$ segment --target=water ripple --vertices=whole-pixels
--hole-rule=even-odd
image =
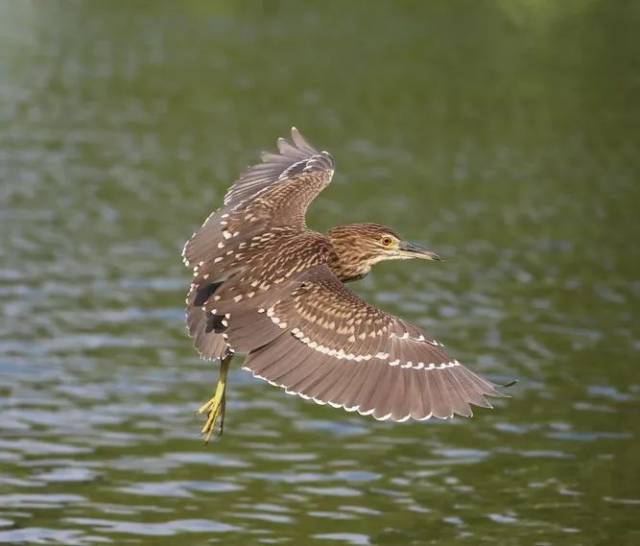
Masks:
[[[640,544],[637,521],[640,448],[637,431],[640,384],[638,377],[640,294],[637,211],[639,159],[635,119],[640,119],[633,87],[638,21],[628,8],[607,2],[465,2],[463,7],[430,3],[300,7],[294,2],[247,5],[193,1],[179,4],[74,2],[72,11],[56,3],[0,2],[0,240],[0,544],[207,544],[402,544]],[[205,446],[198,433],[203,419],[194,413],[215,387],[217,364],[199,360],[185,334],[183,303],[190,276],[178,259],[183,242],[217,203],[242,166],[294,122],[336,157],[340,167],[333,184],[309,211],[309,225],[321,229],[347,221],[385,221],[408,238],[422,241],[448,257],[444,264],[398,262],[381,264],[353,289],[370,301],[417,324],[447,344],[454,356],[495,381],[521,380],[492,410],[477,408],[473,419],[387,424],[290,397],[241,371],[238,361],[231,372],[224,436]],[[322,44],[310,59],[304,43]]]

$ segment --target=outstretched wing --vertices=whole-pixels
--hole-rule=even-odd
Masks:
[[[418,328],[363,301],[340,282],[326,265],[321,265],[304,272],[301,276],[248,305],[246,301],[236,304],[223,296],[215,305],[220,331],[233,350],[249,353],[244,366],[256,376],[302,397],[384,419],[400,421],[408,419],[448,418],[455,414],[472,416],[470,404],[491,408],[485,396],[501,396],[493,384],[481,378],[447,355],[440,343],[427,337]]]
[[[333,157],[327,151],[319,152],[313,148],[294,126],[291,130],[291,143],[281,137],[278,141],[278,153],[262,153],[262,162],[249,168],[229,189],[224,199],[223,207],[210,215],[202,226],[185,245],[183,252],[185,264],[192,267],[201,262],[213,259],[221,254],[219,245],[238,244],[249,237],[274,226],[281,226],[291,230],[302,231],[305,227],[305,216],[307,208],[315,198],[331,181],[335,167]]]
[[[277,142],[279,153],[262,152],[262,163],[250,167],[230,188],[224,198],[224,207],[233,207],[251,200],[276,186],[282,186],[294,180],[300,182],[295,184],[298,191],[303,191],[309,195],[308,205],[319,192],[330,183],[335,166],[334,161],[327,151],[319,152],[311,146],[296,128],[292,126],[291,133],[291,143],[283,138],[279,138]],[[307,206],[302,212],[303,216]]]

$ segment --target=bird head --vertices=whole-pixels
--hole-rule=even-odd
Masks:
[[[387,260],[423,259],[440,261],[441,259],[435,252],[431,251],[416,243],[405,241],[393,229],[377,224],[368,223],[364,224],[353,224],[335,227],[328,233],[338,258],[338,262],[334,268],[339,277],[345,280],[352,280],[360,278],[367,274],[375,263]]]

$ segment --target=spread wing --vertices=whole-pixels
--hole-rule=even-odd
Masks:
[[[209,308],[211,323],[217,325],[225,340],[234,351],[249,353],[244,366],[256,376],[302,397],[384,419],[402,420],[409,419],[448,418],[455,414],[472,416],[470,404],[491,408],[485,396],[501,396],[493,384],[481,378],[447,355],[440,343],[425,336],[420,329],[363,301],[340,282],[325,264],[312,268],[279,288],[257,296],[251,301],[219,295],[214,309]]]
[[[224,198],[224,207],[232,207],[251,200],[276,186],[281,186],[295,180],[302,183],[295,184],[298,191],[308,192],[310,197],[307,206],[321,190],[329,184],[335,167],[333,158],[327,151],[319,152],[311,146],[296,128],[292,126],[291,133],[291,143],[283,138],[279,138],[277,142],[279,153],[262,152],[262,163],[250,167],[230,188]]]
[[[307,208],[315,198],[331,181],[335,167],[333,157],[327,151],[319,152],[313,148],[294,126],[291,130],[291,143],[281,137],[278,141],[278,153],[262,153],[262,162],[249,168],[229,189],[224,199],[223,207],[210,215],[202,226],[184,246],[183,258],[187,266],[194,267],[199,263],[214,259],[221,254],[219,245],[237,244],[256,234],[274,226],[282,226],[292,230],[302,231],[305,227],[305,216]]]

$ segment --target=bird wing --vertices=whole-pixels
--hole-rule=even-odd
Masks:
[[[491,408],[484,396],[501,396],[493,384],[481,378],[447,355],[440,343],[427,337],[419,328],[368,304],[352,292],[324,264],[307,270],[294,280],[257,298],[250,304],[246,301],[237,304],[223,297],[215,303],[219,330],[233,350],[249,353],[244,366],[256,376],[302,397],[365,414],[371,414],[378,419],[404,420],[409,419],[448,418],[455,414],[472,416],[471,404]]]
[[[279,153],[262,152],[262,162],[249,168],[229,189],[224,199],[224,207],[231,207],[247,202],[277,186],[286,185],[293,181],[302,182],[295,184],[298,191],[311,190],[307,206],[315,196],[330,183],[335,167],[334,160],[327,151],[319,152],[311,146],[296,128],[292,126],[291,133],[291,143],[283,138],[279,138],[277,142]]]
[[[274,226],[283,226],[290,230],[301,231],[305,228],[305,216],[307,208],[315,198],[331,181],[335,167],[333,157],[326,151],[319,152],[308,143],[295,127],[291,129],[291,143],[283,138],[278,139],[278,153],[263,152],[262,162],[249,168],[229,189],[224,198],[223,207],[210,215],[201,227],[186,244],[183,251],[183,258],[186,265],[191,266],[215,257],[219,253],[218,244],[227,244],[227,239],[233,239],[237,242]]]
[[[298,232],[284,228],[273,228],[269,231],[252,234],[249,230],[241,235],[224,237],[211,251],[209,257],[194,264],[192,281],[186,301],[186,315],[188,330],[200,355],[207,359],[223,358],[230,348],[224,338],[215,331],[221,329],[215,326],[224,310],[231,304],[235,314],[239,308],[248,307],[253,313],[270,294],[272,290],[278,290],[303,270],[327,262],[334,249],[327,238],[311,231]],[[280,252],[280,248],[287,248],[287,253]]]

